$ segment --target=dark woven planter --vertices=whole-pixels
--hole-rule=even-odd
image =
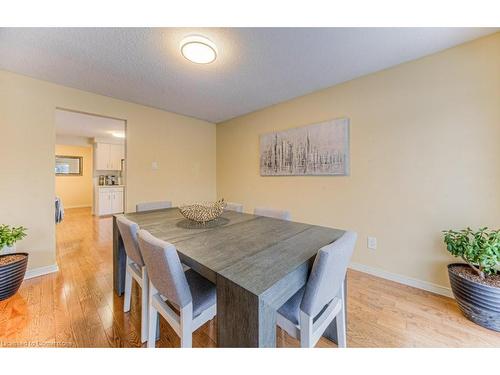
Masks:
[[[0,301],[4,300],[14,295],[18,290],[21,285],[25,275],[28,259],[28,253],[14,253],[12,254],[0,255],[0,258],[12,255],[23,255],[23,258],[15,262],[0,266]]]
[[[451,287],[455,298],[463,314],[470,320],[486,328],[500,332],[500,288],[486,285],[469,280],[450,271],[450,267],[457,265],[458,263],[448,265],[448,271]]]

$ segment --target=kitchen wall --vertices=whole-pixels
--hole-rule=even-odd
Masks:
[[[29,270],[55,265],[55,234],[54,211],[55,180],[54,175],[55,125],[55,108],[62,108],[127,120],[127,145],[126,149],[127,169],[126,211],[134,211],[136,202],[165,199],[171,200],[176,204],[193,200],[213,200],[216,194],[215,179],[215,124],[172,113],[54,84],[5,71],[0,71],[0,133],[3,141],[0,150],[0,223],[28,226],[28,237],[19,243],[19,250],[30,252]],[[152,170],[152,161],[157,161],[158,168]]]
[[[290,209],[294,220],[357,231],[359,238],[353,260],[361,268],[396,278],[400,277],[437,290],[448,285],[446,266],[452,260],[442,244],[441,229],[486,226],[498,228],[500,221],[500,32],[490,36],[433,55],[276,105],[217,125],[217,193],[228,200],[243,203],[248,213],[257,205]],[[342,117],[350,117],[351,175],[344,177],[260,177],[259,172],[259,134]],[[378,247],[375,251],[367,249],[367,235],[378,238]]]
[[[67,145],[79,146],[86,147],[91,147],[93,144],[93,140],[94,139],[81,136],[68,135],[64,134],[56,134],[56,144]]]
[[[55,176],[55,195],[61,198],[64,208],[91,207],[93,199],[93,153],[91,145],[85,146],[78,146],[57,144],[55,147],[55,155],[70,156],[77,156],[82,157],[83,166],[82,175],[78,176],[69,175],[67,176]]]

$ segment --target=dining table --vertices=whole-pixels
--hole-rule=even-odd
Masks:
[[[306,284],[311,267],[319,249],[343,236],[344,230],[226,210],[216,219],[202,224],[184,218],[176,207],[158,210],[123,214],[126,218],[138,224],[139,228],[149,231],[153,236],[175,245],[181,262],[215,284],[217,296],[217,346],[222,347],[276,347],[276,321],[277,311],[283,304]],[[113,215],[113,281],[115,293],[121,296],[124,290],[126,258],[124,247],[116,222],[117,215]],[[323,335],[336,343],[336,323],[334,319]],[[348,285],[345,279],[344,288]]]

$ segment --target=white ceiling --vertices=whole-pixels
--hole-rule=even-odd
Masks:
[[[370,73],[431,54],[499,30],[491,28],[179,28],[4,28],[0,30],[0,68],[57,83],[214,122],[219,122]],[[213,64],[199,65],[188,62],[179,54],[179,41],[189,34],[202,34],[217,44],[218,58]]]
[[[111,131],[121,132],[125,132],[125,123],[124,121],[85,114],[62,110],[56,110],[55,116],[56,132],[57,135],[66,135],[90,138],[112,138]]]

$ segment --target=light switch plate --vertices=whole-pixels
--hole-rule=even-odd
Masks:
[[[153,161],[151,165],[152,170],[158,170],[158,162],[154,161]]]
[[[367,247],[370,249],[375,250],[377,247],[377,241],[376,237],[369,237],[371,236],[367,237]]]

